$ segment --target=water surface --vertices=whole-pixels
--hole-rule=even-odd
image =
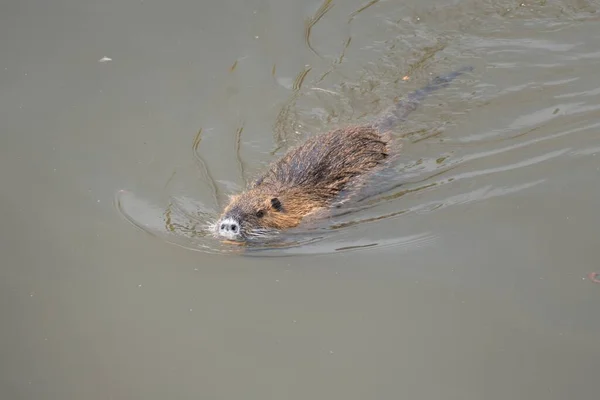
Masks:
[[[596,316],[600,286],[586,277],[600,268],[598,255],[600,183],[600,4],[595,1],[407,1],[344,2],[240,1],[201,2],[31,0],[0,6],[0,173],[2,214],[0,284],[0,397],[8,399],[321,399],[407,398],[424,399],[597,399],[600,321]],[[199,234],[202,224],[217,214],[226,198],[289,146],[328,129],[373,118],[397,98],[421,86],[432,77],[466,65],[475,66],[474,72],[431,96],[394,134],[406,144],[396,170],[403,185],[313,229],[308,243],[244,255]]]

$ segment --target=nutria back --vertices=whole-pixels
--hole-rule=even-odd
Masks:
[[[272,165],[267,172],[257,179],[253,186],[271,186],[283,190],[291,188],[297,188],[309,193],[317,200],[324,204],[334,199],[350,182],[383,164],[390,155],[391,149],[390,145],[392,138],[389,134],[381,135],[374,127],[366,126],[356,126],[334,130],[322,135],[315,136],[309,139],[302,145],[293,149]]]

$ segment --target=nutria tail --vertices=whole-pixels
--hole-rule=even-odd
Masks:
[[[467,66],[446,75],[436,77],[426,86],[411,93],[391,107],[374,121],[373,125],[379,132],[383,133],[388,131],[398,124],[406,119],[410,112],[414,111],[421,101],[429,94],[437,90],[447,86],[457,77],[465,73],[473,70],[472,66]]]

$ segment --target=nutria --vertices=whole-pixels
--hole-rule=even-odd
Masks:
[[[425,87],[409,94],[405,100],[401,100],[370,124],[336,129],[322,135],[314,136],[298,147],[292,149],[271,165],[267,172],[254,181],[245,192],[233,196],[213,228],[216,237],[236,241],[248,241],[272,236],[282,230],[295,227],[305,218],[348,198],[366,183],[369,176],[389,163],[400,147],[394,145],[390,129],[408,115],[426,95],[449,84],[453,79],[467,71],[471,71],[472,67],[466,67],[444,76],[437,77]]]

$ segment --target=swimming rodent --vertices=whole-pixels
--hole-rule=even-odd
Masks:
[[[288,151],[283,157],[271,164],[270,168],[253,182],[246,191],[233,196],[212,229],[217,238],[242,242],[272,237],[283,230],[295,227],[306,217],[327,209],[339,202],[348,199],[367,182],[369,176],[389,163],[400,147],[395,148],[390,129],[406,118],[426,95],[447,85],[458,76],[474,68],[464,67],[447,75],[436,77],[426,86],[409,94],[405,99],[399,101],[370,124],[340,128],[312,137],[301,145]]]

